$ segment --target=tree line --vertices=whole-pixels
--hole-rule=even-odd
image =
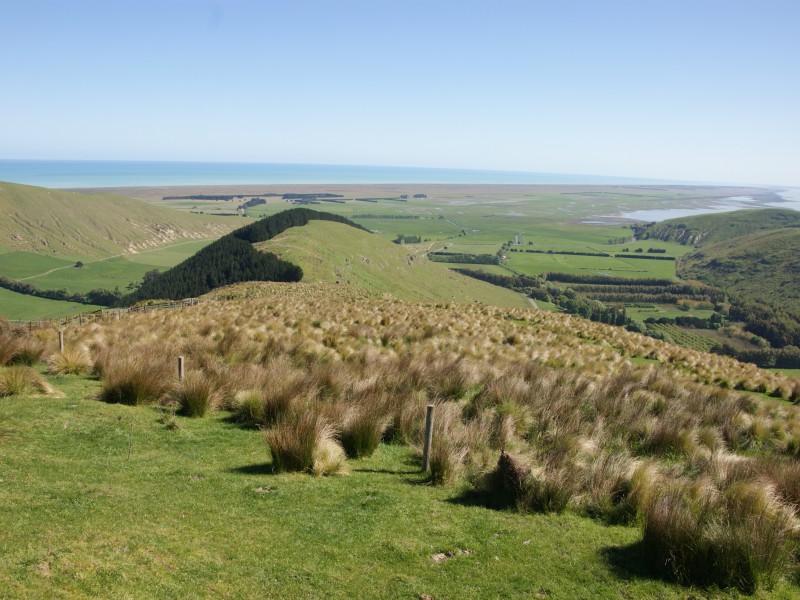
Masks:
[[[46,290],[40,289],[28,283],[17,281],[4,277],[0,277],[0,287],[4,288],[17,293],[53,300],[66,301],[92,305],[111,306],[116,305],[123,296],[118,289],[113,291],[101,288],[95,289],[85,293],[79,292],[70,292],[66,289]]]
[[[500,259],[497,255],[489,254],[469,254],[461,253],[439,252],[430,252],[428,255],[430,259],[435,262],[457,263],[468,264],[500,264]]]

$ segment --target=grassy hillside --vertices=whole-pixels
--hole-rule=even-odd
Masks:
[[[0,250],[33,252],[51,257],[71,259],[98,258],[160,247],[181,239],[218,237],[241,223],[232,219],[212,218],[179,212],[117,195],[92,195],[0,182]]]
[[[644,239],[653,239],[697,246],[726,241],[760,231],[780,229],[788,227],[800,227],[800,212],[786,209],[760,209],[758,210],[744,210],[725,213],[702,215],[664,221],[646,229],[640,237]]]
[[[700,280],[756,302],[766,302],[774,306],[800,311],[800,272],[796,260],[800,246],[800,212],[781,209],[760,209],[689,217],[661,222],[638,231],[638,237],[673,242],[694,246],[694,251],[684,255],[678,263],[677,273],[681,278]]]
[[[260,250],[274,253],[283,259],[298,265],[303,269],[303,281],[310,282],[334,283],[377,293],[387,292],[399,299],[430,302],[477,302],[512,307],[526,307],[528,301],[519,294],[462,276],[439,264],[434,263],[425,258],[426,245],[397,245],[363,231],[332,222],[314,221],[303,227],[290,229],[270,240],[257,245]]]
[[[361,598],[420,598],[687,598],[738,598],[757,587],[759,599],[796,597],[796,478],[800,409],[786,402],[722,389],[724,381],[789,395],[795,382],[719,356],[705,355],[600,324],[541,311],[469,305],[446,307],[378,298],[343,284],[259,284],[221,288],[186,310],[140,313],[66,329],[67,352],[55,353],[55,331],[42,331],[35,339],[0,336],[0,350],[42,348],[50,373],[81,365],[83,374],[45,374],[41,363],[32,371],[0,366],[0,504],[0,587],[7,598],[94,597],[192,597]],[[310,443],[312,463],[304,473],[288,469],[280,433],[304,423],[283,441]],[[431,472],[420,472],[418,451],[428,402],[436,404]],[[201,419],[184,415],[202,397],[219,410]],[[186,356],[187,380],[176,382],[175,355]],[[27,391],[11,385],[22,374],[31,382]],[[371,432],[369,445],[353,446],[363,431]]]
[[[800,255],[800,228],[791,227],[785,229],[758,231],[716,243],[705,243],[694,252],[685,256],[680,263],[679,273],[682,278],[698,279],[754,300],[765,301],[773,305],[791,308],[800,314],[800,265],[797,260]]]

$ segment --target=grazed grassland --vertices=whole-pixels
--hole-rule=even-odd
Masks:
[[[200,594],[358,597],[369,579],[375,597],[525,597],[534,594],[592,597],[683,597],[693,592],[682,585],[702,585],[701,594],[719,598],[755,590],[763,597],[797,594],[794,582],[800,413],[793,405],[776,397],[797,398],[797,382],[777,374],[565,315],[485,306],[422,305],[382,298],[334,285],[269,284],[224,288],[184,311],[157,311],[67,330],[68,343],[87,355],[100,381],[74,376],[52,376],[50,381],[67,399],[23,397],[0,401],[1,452],[10,474],[0,491],[13,509],[2,514],[3,574],[15,596],[46,596],[55,588],[91,595],[99,590],[142,590],[142,595],[168,596],[178,590]],[[428,486],[414,468],[426,403],[435,403],[435,432]],[[188,419],[188,400],[205,402],[225,419]],[[186,356],[188,384],[175,381],[175,356]],[[0,345],[9,361],[19,354],[13,334]],[[41,333],[42,357],[53,353],[54,335]],[[96,398],[144,406],[138,408],[97,403]],[[349,472],[350,476],[317,478],[309,474]]]

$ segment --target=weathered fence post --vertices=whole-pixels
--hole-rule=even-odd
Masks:
[[[427,472],[430,467],[430,451],[432,442],[433,426],[433,417],[434,405],[430,404],[427,405],[424,443],[423,452],[423,461],[422,468],[423,472]]]
[[[184,368],[184,356],[178,356],[178,376],[179,382],[183,382],[184,377],[185,373]]]
[[[81,312],[79,315],[79,325],[83,326],[83,315]]]
[[[63,353],[64,349],[64,334],[62,329],[58,329],[58,337],[59,353]]]

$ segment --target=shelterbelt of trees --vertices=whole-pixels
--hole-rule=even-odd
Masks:
[[[149,278],[134,292],[123,299],[123,303],[132,303],[152,299],[166,299],[177,300],[204,294],[218,287],[244,281],[275,281],[286,282],[301,281],[303,274],[302,269],[298,266],[280,259],[273,254],[260,252],[253,248],[252,244],[268,240],[292,227],[305,225],[312,220],[323,220],[341,223],[367,231],[363,227],[341,216],[302,208],[294,208],[265,218],[236,230],[214,242],[183,262],[164,272]]]

